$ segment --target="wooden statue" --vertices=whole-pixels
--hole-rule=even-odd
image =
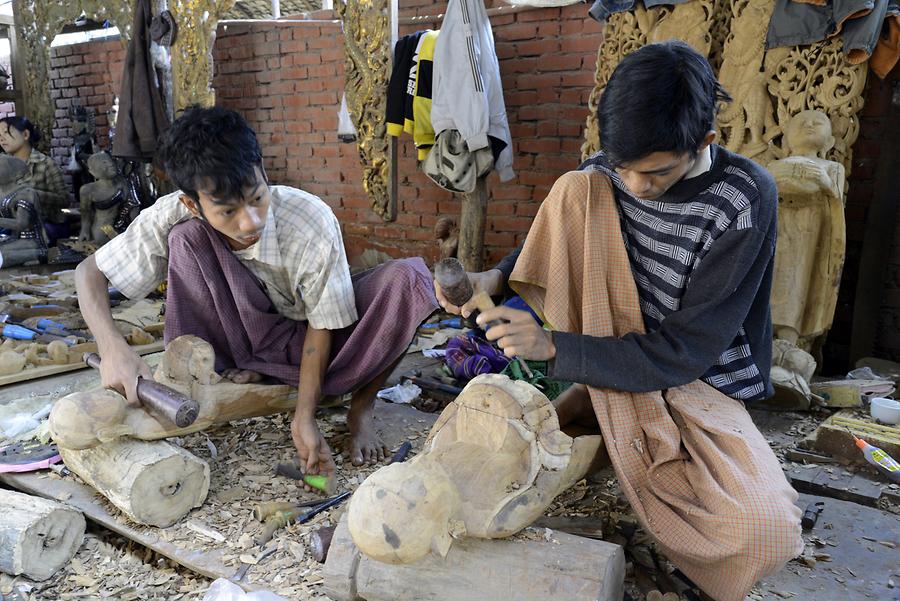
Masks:
[[[796,343],[800,338],[809,340],[825,333],[831,326],[835,309],[846,244],[843,197],[844,189],[844,169],[842,164],[821,158],[834,144],[830,121],[822,111],[806,110],[794,116],[786,127],[785,136],[790,152],[789,157],[770,163],[768,167],[775,178],[779,190],[778,237],[772,298],[772,314],[776,337]]]
[[[33,580],[46,580],[69,562],[83,543],[86,521],[80,512],[58,502],[0,488],[0,571],[13,576],[23,575]]]
[[[38,211],[38,195],[23,179],[28,175],[28,167],[25,162],[11,155],[0,154],[0,230],[7,230],[6,235],[0,236],[0,266],[9,267],[33,261],[47,262],[47,245],[43,226]]]
[[[155,417],[141,407],[128,405],[124,397],[112,390],[97,390],[74,393],[60,399],[55,403],[49,417],[49,427],[52,438],[62,448],[77,450],[92,448],[125,437],[147,440],[156,440],[200,431],[212,425],[249,417],[267,415],[293,409],[296,405],[296,390],[284,384],[236,384],[223,379],[214,371],[215,355],[210,344],[194,336],[182,336],[172,341],[167,347],[155,375],[155,380],[173,388],[197,401],[200,407],[198,418],[189,427],[179,428],[173,423]]]
[[[100,152],[91,156],[87,162],[89,172],[97,181],[85,184],[80,189],[81,226],[79,241],[93,241],[100,246],[110,240],[109,227],[119,233],[124,230],[137,214],[137,207],[130,201],[125,178],[119,172],[115,160],[107,152]]]
[[[399,564],[417,562],[433,551],[437,556],[447,556],[453,537],[507,538],[537,520],[557,495],[585,475],[601,447],[600,435],[572,438],[561,431],[553,404],[539,391],[528,384],[491,373],[474,378],[453,403],[447,406],[433,427],[422,453],[408,462],[389,465],[376,471],[362,484],[350,501],[348,526],[354,541],[362,552],[380,562]]]

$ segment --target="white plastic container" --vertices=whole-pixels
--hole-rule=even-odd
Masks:
[[[900,423],[900,402],[892,399],[877,397],[870,399],[870,412],[872,417],[876,420],[882,423],[893,425]]]

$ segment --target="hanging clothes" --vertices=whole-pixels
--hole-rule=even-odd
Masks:
[[[148,161],[152,159],[157,147],[157,141],[161,133],[168,128],[169,122],[156,77],[150,50],[151,45],[150,32],[152,17],[151,0],[136,0],[132,33],[123,70],[121,94],[119,98],[119,109],[112,155],[119,157]]]
[[[494,166],[503,182],[516,176],[512,168],[513,156],[498,61],[490,22],[482,0],[450,0],[434,53],[434,75],[431,120],[436,136],[449,129],[458,130],[465,141],[469,151],[474,152],[482,148],[491,147],[497,157]],[[488,137],[496,139],[493,144]]]
[[[843,42],[843,52],[851,64],[860,64],[875,54],[875,60],[869,65],[879,77],[884,78],[900,58],[900,48],[897,43],[897,32],[900,27],[900,0],[838,0],[834,2],[789,0],[777,0],[770,22],[766,40],[766,48],[811,44],[840,34]]]
[[[412,76],[413,84],[410,83],[412,71],[414,67],[414,56],[420,39],[425,31],[420,31],[400,38],[395,45],[392,72],[389,81],[386,108],[387,131],[390,136],[399,137],[408,127],[412,127],[413,120],[412,107],[412,97],[414,89],[414,72]]]
[[[395,47],[394,65],[389,83],[387,116],[388,134],[397,137],[405,132],[412,136],[417,149],[417,158],[422,162],[435,142],[435,134],[431,121],[434,53],[439,31],[427,30],[414,33],[400,39]]]

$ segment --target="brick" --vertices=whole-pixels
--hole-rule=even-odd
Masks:
[[[538,40],[521,41],[516,44],[516,48],[520,56],[545,56],[552,53],[558,52],[560,48],[560,42],[556,39],[536,39]]]

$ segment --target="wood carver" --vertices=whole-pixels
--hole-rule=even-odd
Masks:
[[[601,435],[571,437],[561,431],[554,407],[539,390],[523,382],[490,373],[473,379],[455,401],[447,406],[435,424],[421,454],[406,463],[387,465],[370,476],[360,487],[350,502],[348,526],[354,541],[361,551],[377,561],[395,564],[416,562],[431,553],[446,557],[454,537],[507,538],[529,525],[544,512],[554,498],[584,475],[599,452]]]
[[[770,163],[768,167],[775,178],[779,190],[778,239],[772,297],[772,314],[776,337],[796,343],[800,339],[810,340],[825,333],[832,324],[844,258],[846,241],[843,199],[844,187],[844,167],[839,163],[821,158],[835,144],[830,121],[822,111],[805,110],[793,117],[787,125],[785,135],[790,151],[789,157]]]

